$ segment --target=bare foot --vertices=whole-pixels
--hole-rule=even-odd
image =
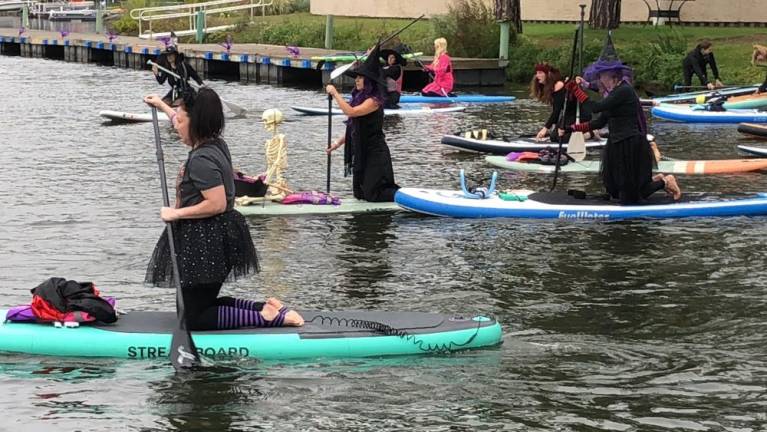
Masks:
[[[260,312],[264,319],[270,321],[276,318],[279,313],[279,311],[283,306],[283,304],[274,298],[269,298]],[[283,326],[304,326],[304,320],[298,313],[293,310],[287,311],[283,322]],[[278,308],[275,303],[280,306]]]
[[[291,310],[286,313],[284,323],[285,326],[294,326],[299,327],[304,325],[304,320],[300,314],[293,310]]]
[[[667,192],[671,194],[674,200],[677,201],[681,198],[682,193],[680,188],[673,175],[668,175],[663,179],[666,183],[666,188]]]
[[[267,298],[265,303],[273,306],[278,310],[283,307],[283,306],[282,302],[277,299],[273,297],[268,297],[270,298]]]
[[[273,320],[277,316],[279,312],[279,308],[271,304],[267,301],[264,305],[260,312],[263,318],[268,321]]]

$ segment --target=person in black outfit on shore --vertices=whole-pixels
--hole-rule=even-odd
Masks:
[[[384,60],[386,64],[383,68],[383,72],[386,83],[386,99],[384,104],[384,108],[389,109],[396,109],[400,108],[398,104],[401,96],[404,73],[404,68],[407,64],[407,62],[400,53],[394,50],[385,49],[380,51],[380,57]]]
[[[535,74],[531,80],[530,89],[530,97],[551,106],[552,110],[543,128],[540,129],[535,138],[540,141],[545,139],[548,135],[553,142],[558,142],[558,136],[556,132],[556,128],[559,122],[561,113],[563,109],[566,96],[566,92],[560,71],[547,63],[540,63],[535,65]],[[566,111],[564,115],[564,125],[575,123],[577,104],[575,100],[571,95],[571,99],[568,103]],[[591,119],[591,113],[581,107],[581,121],[587,121]],[[562,138],[565,143],[569,141],[569,133],[566,133]],[[587,133],[586,137],[591,139],[591,133]]]
[[[683,62],[684,86],[690,87],[692,83],[692,78],[693,74],[698,77],[702,85],[711,90],[719,87],[723,87],[723,83],[720,80],[718,68],[715,59],[711,42],[707,40],[703,40],[686,56]],[[710,65],[714,80],[713,82],[708,80],[707,69],[707,65]]]
[[[587,68],[587,76],[589,72],[597,75],[601,86],[610,93],[600,102],[592,102],[580,85],[584,80],[579,77],[565,84],[565,88],[580,102],[588,106],[593,113],[602,113],[593,121],[567,126],[568,131],[588,131],[609,125],[610,134],[602,155],[601,172],[603,183],[611,198],[620,200],[621,205],[639,204],[655,192],[664,188],[676,200],[681,199],[681,191],[673,175],[658,174],[653,177],[654,156],[647,138],[646,119],[637,94],[631,85],[623,79],[624,71],[629,68],[619,61],[600,60]]]
[[[165,103],[173,106],[177,105],[182,94],[189,86],[188,82],[191,77],[198,85],[202,86],[203,82],[194,68],[187,63],[183,54],[178,52],[176,46],[170,45],[160,57],[157,62],[161,66],[173,72],[182,79],[178,79],[162,71],[155,65],[151,67],[158,83],[163,84],[167,81],[172,89],[162,98]]]

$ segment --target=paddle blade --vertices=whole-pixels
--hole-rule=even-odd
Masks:
[[[581,132],[572,132],[568,144],[567,153],[576,161],[581,161],[585,159],[586,155],[586,150],[584,134]]]
[[[170,356],[171,362],[176,370],[186,370],[200,365],[200,360],[194,343],[188,330],[185,330],[185,324],[181,323],[173,332],[172,337]]]
[[[354,63],[348,63],[350,64],[343,65],[338,67],[331,72],[330,76],[330,80],[334,80],[345,73],[347,70],[351,68]]]
[[[243,116],[246,114],[247,110],[231,102],[226,101],[222,99],[222,101],[227,108],[231,111],[237,116]]]

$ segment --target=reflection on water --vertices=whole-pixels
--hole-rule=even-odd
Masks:
[[[621,222],[439,219],[403,213],[364,215],[248,218],[264,271],[224,287],[225,294],[257,299],[274,294],[295,308],[400,310],[490,314],[499,318],[506,334],[502,347],[444,356],[219,365],[227,370],[177,377],[167,363],[0,355],[0,403],[5,419],[0,429],[19,424],[30,430],[414,430],[762,430],[767,423],[766,294],[767,229],[763,217]],[[4,137],[0,176],[0,288],[2,308],[30,302],[29,289],[51,276],[94,281],[103,294],[117,296],[121,310],[171,310],[174,292],[142,285],[148,257],[163,226],[159,218],[160,195],[152,131],[148,124],[102,127],[97,111],[147,112],[141,96],[166,90],[147,72],[0,55],[0,128]],[[539,104],[523,99],[508,105],[469,106],[465,113],[386,120],[385,131],[399,185],[456,188],[461,167],[476,181],[493,172],[480,155],[460,155],[438,144],[442,133],[485,127],[508,135],[535,132],[548,114]],[[248,118],[227,120],[225,135],[237,164],[246,172],[258,173],[264,168],[263,142],[271,136],[259,123],[261,110],[275,107],[285,112],[289,183],[296,191],[323,188],[325,182],[327,118],[295,116],[290,105],[325,106],[322,89],[297,89],[210,81],[210,85],[233,102],[249,109]],[[667,156],[685,159],[734,158],[739,139],[732,125],[684,125],[656,122],[651,126]],[[767,191],[767,179],[762,172],[741,175],[679,178],[685,192]],[[548,189],[552,178],[529,173],[502,173],[499,187]],[[168,171],[172,173],[188,153],[173,131],[161,129]],[[563,174],[559,187],[600,190],[595,176]],[[343,177],[340,155],[333,164],[331,191],[348,194],[352,179]],[[342,119],[336,118],[332,129],[342,131]]]

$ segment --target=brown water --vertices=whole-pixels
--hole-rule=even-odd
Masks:
[[[266,363],[234,362],[205,373],[177,377],[168,363],[0,355],[0,430],[438,430],[764,431],[767,427],[767,279],[764,269],[767,241],[766,218],[598,222],[440,219],[404,214],[249,219],[264,268],[262,274],[226,287],[226,293],[256,299],[272,294],[297,307],[328,309],[380,309],[445,312],[466,311],[492,314],[504,325],[504,344],[498,348],[446,356]],[[143,112],[142,94],[165,92],[148,73],[35,59],[0,57],[0,128],[3,145],[0,154],[0,307],[28,303],[29,289],[51,276],[94,281],[106,294],[117,296],[123,310],[173,310],[173,292],[142,286],[146,262],[163,225],[157,214],[161,202],[151,125],[104,126],[97,116],[99,109]],[[488,127],[508,134],[534,132],[546,116],[545,108],[524,99],[508,105],[471,106],[464,114],[386,120],[386,131],[399,184],[457,188],[460,167],[476,179],[491,174],[482,157],[453,153],[438,144],[442,134],[472,127]],[[324,97],[317,91],[211,82],[224,97],[251,110],[250,118],[230,120],[225,134],[237,163],[248,172],[263,170],[263,142],[270,136],[259,124],[261,110],[280,107],[287,117],[283,129],[289,143],[289,183],[300,190],[324,187],[326,119],[293,115],[289,105],[324,106]],[[651,126],[667,156],[698,159],[735,157],[738,138],[733,126],[655,123]],[[767,191],[767,177],[759,174],[680,178],[685,191]],[[551,178],[527,174],[503,174],[502,186],[544,189]],[[169,173],[186,154],[174,133],[162,128]],[[599,188],[595,178],[585,175],[565,175],[562,187]],[[333,191],[349,191],[350,180],[341,177],[341,155],[334,157]]]

